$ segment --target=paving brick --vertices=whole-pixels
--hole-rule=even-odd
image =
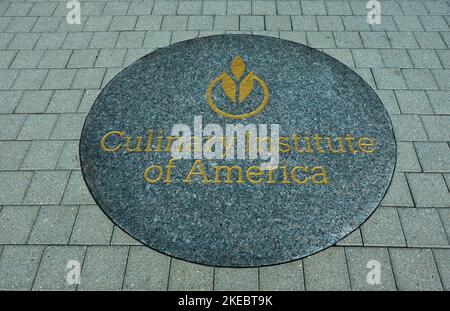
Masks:
[[[317,21],[319,30],[328,31],[339,31],[344,30],[344,26],[343,24],[340,16],[318,16],[316,17]]]
[[[117,226],[115,225],[114,227],[112,236],[110,245],[141,245],[143,244],[129,235]]]
[[[202,14],[205,15],[225,15],[226,13],[226,8],[227,2],[223,1],[204,1],[203,3],[203,7]]]
[[[352,11],[350,5],[348,1],[325,1],[325,3],[328,15],[352,15]]]
[[[67,35],[67,33],[63,32],[45,32],[41,33],[38,41],[36,44],[35,49],[57,49],[61,47]]]
[[[350,67],[355,67],[355,63],[354,63],[352,55],[349,49],[323,49],[322,51],[327,54],[338,60],[346,65]]]
[[[362,235],[365,246],[406,246],[405,239],[402,232],[402,229],[396,209],[391,207],[379,207],[361,227]]]
[[[409,54],[413,63],[415,68],[442,68],[442,67],[441,63],[436,54],[434,50],[409,50]]]
[[[450,114],[450,105],[448,105],[448,102],[450,102],[450,92],[446,91],[428,91],[427,93],[430,101],[435,113],[440,114]],[[427,118],[422,119],[424,120],[425,126],[426,124],[426,120]],[[434,135],[430,135],[430,131],[428,134],[432,137]]]
[[[59,204],[61,200],[69,175],[69,173],[65,171],[39,171],[34,174],[30,186],[25,196],[24,201],[25,204]]]
[[[412,32],[387,32],[387,36],[392,48],[418,48],[418,45]]]
[[[44,52],[45,51],[39,50],[22,50],[18,52],[11,65],[10,68],[36,68]]]
[[[124,69],[122,68],[107,68],[106,71],[101,87],[102,88],[104,88],[110,81],[113,78],[121,71]]]
[[[0,205],[15,204],[20,204],[22,201],[30,183],[30,180],[32,176],[31,172],[4,171],[3,171],[0,171],[0,188],[3,190],[0,194]]]
[[[277,14],[276,7],[276,1],[252,1],[252,14],[255,15],[275,15]]]
[[[448,249],[434,249],[433,251],[435,262],[439,272],[440,277],[444,290],[449,291],[450,289],[450,250]]]
[[[77,90],[65,90],[63,91],[55,91],[46,111],[48,113],[65,113],[76,112],[79,105],[81,101],[83,95],[83,91]]]
[[[407,245],[410,247],[448,247],[449,245],[447,238],[438,213],[435,209],[409,209],[403,208],[398,210],[403,229],[405,234]]]
[[[102,49],[99,54],[97,60],[95,64],[96,67],[120,67],[122,64],[124,60],[127,49]]]
[[[112,20],[112,16],[89,16],[84,26],[83,31],[96,31],[94,32],[102,31],[106,31],[108,30]]]
[[[415,32],[414,34],[417,41],[421,49],[443,49],[447,48],[439,33],[437,32]]]
[[[331,247],[303,260],[304,266],[305,286],[306,290],[350,290],[350,285],[345,256],[344,249],[345,248]]]
[[[68,62],[70,57],[72,54],[72,50],[46,50],[38,66],[40,68],[65,68]],[[50,74],[54,74],[54,72],[50,71]],[[48,82],[44,82],[45,87]],[[68,71],[69,75],[70,77],[70,73]]]
[[[4,114],[0,115],[0,122],[3,126],[0,129],[0,139],[3,140],[15,140],[25,121],[26,117],[26,115],[14,114]]]
[[[350,247],[345,249],[350,279],[352,290],[363,291],[371,291],[369,290],[379,291],[383,290],[390,291],[396,290],[396,286],[393,274],[388,251],[386,248],[370,248]],[[370,261],[377,260],[380,265],[380,283],[368,283],[368,275],[374,268]]]
[[[6,49],[11,43],[15,36],[15,34],[11,33],[0,33],[0,48],[2,49]],[[10,48],[13,49],[14,49],[14,47]]]
[[[415,203],[417,207],[450,207],[450,194],[447,188],[444,180],[441,174],[437,174],[427,173],[423,174],[415,173],[407,173],[407,177]]]
[[[189,18],[187,28],[189,30],[212,30],[213,28],[213,16],[189,16]]]
[[[127,12],[127,15],[147,15],[151,14],[153,8],[154,2],[152,1],[137,1],[135,2],[131,2]]]
[[[44,69],[23,69],[25,70],[20,70],[18,75],[13,84],[11,88],[14,89],[39,89],[41,86],[47,74],[48,70]]]
[[[268,16],[265,16],[265,26],[267,30],[292,30],[290,18],[289,16],[277,16],[272,15]]]
[[[71,85],[76,73],[76,69],[50,69],[46,78],[43,84],[42,85],[42,89],[69,89]]]
[[[80,285],[78,286],[78,290],[121,290],[123,282],[128,254],[128,247],[122,246],[100,247],[102,246],[93,246],[88,248],[83,266]]]
[[[72,229],[78,209],[78,206],[60,206],[56,205],[54,206],[42,206],[37,217],[28,242],[30,244],[67,244],[71,235]]]
[[[98,50],[90,49],[86,49],[88,50],[74,50],[67,65],[67,68],[86,68],[93,67],[94,64],[96,60],[98,54]]]
[[[242,269],[236,268],[215,268],[214,279],[214,289],[219,291],[224,290],[254,291],[259,290],[258,272],[258,268],[246,268]]]
[[[59,17],[39,17],[33,27],[32,31],[35,32],[56,32],[63,18]]]
[[[313,16],[292,16],[291,18],[293,30],[318,30],[317,22],[315,17]]]
[[[174,31],[171,38],[171,44],[182,41],[184,41],[196,38],[198,37],[198,31]]]
[[[73,232],[70,240],[70,244],[93,245],[93,244],[108,245],[111,238],[113,228],[113,224],[97,205],[81,205],[73,228]]]
[[[3,250],[2,255],[0,258],[0,290],[30,290],[38,268],[43,251],[43,246],[5,246]]]
[[[378,88],[383,89],[406,89],[407,87],[404,79],[401,70],[394,68],[374,68],[372,71],[377,84]]]
[[[176,16],[166,15],[168,16],[164,16],[161,27],[162,30],[186,30],[187,26],[188,17],[186,16]]]
[[[384,65],[379,51],[375,49],[353,49],[352,52],[353,58],[357,67],[383,67]]]
[[[351,0],[349,1],[353,14],[356,15],[366,15],[368,11],[368,10],[366,7],[367,3],[364,3],[360,1],[356,0]]]
[[[5,69],[9,68],[9,67],[13,61],[17,53],[17,51],[11,51],[4,50],[0,51],[0,68]]]
[[[251,8],[251,1],[228,1],[227,10],[227,14],[230,15],[246,15],[251,14],[252,9]]]
[[[450,149],[448,144],[443,142],[416,142],[415,146],[422,168],[424,172],[450,172]]]
[[[88,48],[89,43],[94,33],[90,32],[74,32],[72,33],[68,33],[62,46],[62,48],[67,49],[84,49]]]
[[[4,206],[0,212],[0,244],[26,244],[27,241],[32,229],[35,220],[39,210],[39,206]]]
[[[432,72],[438,85],[440,90],[450,90],[450,70],[446,69],[433,69]]]
[[[360,32],[360,35],[363,42],[364,47],[369,48],[389,48],[391,47],[386,32]]]
[[[392,90],[377,90],[376,92],[378,96],[382,102],[385,108],[389,114],[400,114],[400,112],[395,94]]]
[[[25,91],[22,96],[18,105],[14,110],[15,113],[44,113],[48,105],[53,92],[51,91],[35,90],[37,91]]]
[[[81,265],[83,262],[86,250],[86,247],[78,246],[73,246],[69,247],[65,246],[49,246],[45,248],[39,268],[33,286],[33,290],[76,290],[77,284],[69,284],[67,281],[67,274],[71,271],[67,267],[69,261],[74,260],[78,261]]]
[[[63,197],[62,204],[96,204],[89,192],[82,176],[81,171],[72,171],[69,179],[65,193]]]
[[[49,139],[49,138],[57,119],[57,115],[53,114],[29,114],[17,138],[19,140]],[[23,114],[19,116],[24,116]]]
[[[167,31],[163,31],[159,32],[155,31],[147,31],[146,34],[143,45],[143,47],[162,47],[168,45],[170,42],[171,36],[171,32]]]
[[[26,170],[48,170],[55,169],[58,160],[64,143],[63,141],[53,141],[39,140],[37,141],[33,141],[21,166],[21,169]]]
[[[419,115],[392,115],[391,118],[396,138],[399,141],[426,141],[428,140],[427,136],[420,119]]]
[[[306,45],[307,43],[306,34],[305,32],[297,31],[280,31],[280,38],[283,39],[295,42],[301,43]]]
[[[260,282],[261,290],[266,291],[270,291],[285,290],[289,291],[304,290],[303,265],[302,261],[300,260],[284,264],[259,268],[260,270]]]
[[[425,249],[404,249],[390,249],[390,255],[398,289],[403,291],[408,290],[442,290],[442,286],[439,277],[438,273],[431,250]]]
[[[178,5],[177,14],[178,15],[200,15],[202,11],[202,1],[190,1],[184,2],[186,1],[180,1]]]
[[[318,48],[331,48],[335,47],[335,44],[332,32],[307,32],[306,34],[307,36],[308,44],[313,47]]]
[[[89,45],[90,48],[113,48],[116,44],[119,34],[119,32],[95,32],[93,36],[91,41]]]
[[[106,2],[106,4],[102,13],[102,15],[126,15],[128,9],[130,4],[129,2],[123,2],[109,1],[111,2]]]
[[[5,141],[0,141],[0,170],[17,170],[22,162],[28,149],[30,145],[30,142]]]
[[[444,68],[450,68],[450,51],[448,50],[438,50],[436,52]]]
[[[158,30],[161,28],[162,20],[162,16],[147,16],[143,15],[145,16],[139,16],[138,19],[135,29],[138,30]]]
[[[166,290],[167,286],[170,266],[170,257],[157,252],[143,246],[139,246],[137,247],[131,247],[128,260],[124,283],[124,290]]]
[[[397,142],[397,158],[396,169],[397,171],[414,172],[421,172],[421,167],[417,158],[415,150],[413,144],[410,142]]]
[[[372,31],[396,31],[399,29],[398,28],[394,20],[391,16],[386,16],[386,15],[382,17],[382,20],[380,24],[374,24],[370,25]]]
[[[382,206],[405,206],[410,207],[414,206],[414,205],[405,175],[402,173],[394,173],[391,183],[387,192],[385,196],[382,201]]]
[[[419,16],[419,18],[423,26],[426,31],[449,31],[450,29],[444,18],[441,16]]]
[[[354,231],[336,243],[337,246],[363,246],[363,242],[360,229],[359,228]]]
[[[242,30],[265,30],[264,20],[264,16],[254,16],[242,15],[244,16],[240,16],[240,22],[239,29]]]
[[[168,289],[171,290],[213,290],[213,269],[212,267],[195,264],[173,258],[171,261],[171,265]]]
[[[177,5],[178,5],[177,1],[155,1],[154,6],[152,11],[152,15],[171,15],[169,14],[175,15],[177,10]]]
[[[450,116],[421,116],[426,130],[431,141],[450,141]]]
[[[422,31],[423,29],[422,25],[420,21],[417,16],[394,16],[395,23],[397,24],[399,30],[402,31]]]
[[[74,141],[65,141],[62,150],[61,154],[58,160],[56,168],[59,169],[78,169],[80,168],[79,157],[78,145],[78,141],[72,140]]]
[[[19,71],[15,70],[0,70],[0,90],[6,90],[10,89],[19,73]]]
[[[116,48],[140,48],[142,45],[145,36],[145,32],[143,31],[123,31],[125,32],[120,32],[118,39],[116,43]]]
[[[36,2],[30,11],[29,10],[28,16],[51,16],[55,10],[57,6],[57,3],[51,2]]]
[[[333,32],[334,37],[336,45],[339,48],[361,48],[363,47],[361,39],[358,32],[351,32],[345,31],[347,32]]]
[[[96,89],[100,88],[105,72],[105,68],[85,68],[83,69],[79,69],[76,74],[71,87],[73,89]]]
[[[427,15],[428,13],[425,7],[422,2],[418,1],[403,1],[398,4],[402,7],[401,8],[405,15]]]
[[[383,9],[383,13],[381,14],[392,15],[399,15],[403,14],[403,13],[400,7],[397,2],[393,1],[386,1],[382,3]]]
[[[33,6],[33,3],[27,3],[13,2],[15,3],[11,3],[7,10],[4,12],[4,16],[26,16],[30,11]]]
[[[302,1],[304,0],[300,1],[302,10],[303,15],[325,15],[327,14],[325,4],[323,1]]]
[[[395,92],[401,112],[405,114],[432,114],[433,111],[426,94],[424,91],[406,91],[400,90]]]
[[[300,15],[302,14],[301,7],[299,1],[276,1],[277,7],[277,13],[280,15]]]

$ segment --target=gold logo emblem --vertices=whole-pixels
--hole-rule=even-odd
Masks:
[[[243,119],[251,117],[261,112],[267,104],[269,99],[269,92],[265,82],[251,71],[242,79],[246,68],[244,61],[238,54],[232,61],[230,67],[233,78],[229,76],[227,72],[223,71],[220,75],[211,82],[207,90],[207,101],[212,110],[223,117],[234,119]],[[232,102],[236,104],[243,104],[243,103],[251,93],[254,87],[255,80],[259,84],[263,91],[264,95],[263,100],[257,108],[250,112],[242,114],[234,114],[225,112],[217,107],[217,106],[212,99],[212,93],[217,84],[221,82],[222,89],[227,98]]]

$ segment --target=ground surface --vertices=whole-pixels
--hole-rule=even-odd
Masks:
[[[366,21],[367,1],[82,1],[80,26],[66,24],[66,1],[5,1],[0,6],[0,289],[64,289],[75,290],[102,289],[219,290],[223,289],[258,290],[282,289],[303,290],[331,289],[450,290],[450,5],[448,1],[381,1],[382,24],[370,26]],[[223,33],[250,33],[270,35],[300,42],[324,51],[353,68],[376,90],[391,116],[398,143],[398,162],[393,182],[380,208],[360,229],[335,246],[303,260],[277,266],[248,269],[211,268],[173,259],[142,246],[113,225],[94,203],[83,182],[78,161],[78,141],[85,116],[99,91],[118,72],[139,57],[167,44],[195,37]],[[81,281],[79,285],[68,285],[66,264],[70,259],[81,263]],[[369,260],[377,260],[381,266],[381,284],[371,286],[366,280]]]

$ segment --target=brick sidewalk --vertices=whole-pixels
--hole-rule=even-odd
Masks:
[[[215,289],[266,290],[277,289],[308,290],[327,289],[450,290],[450,1],[381,1],[382,24],[370,26],[366,21],[366,1],[82,1],[80,26],[66,24],[66,1],[4,1],[0,3],[0,289],[120,289],[158,289],[162,290]],[[270,267],[246,269],[211,268],[173,259],[142,246],[113,225],[95,204],[84,184],[78,161],[78,141],[85,116],[97,95],[110,79],[133,61],[157,48],[179,41],[197,37],[224,33],[249,33],[273,36],[306,44],[329,54],[351,67],[377,91],[392,119],[398,144],[398,162],[393,182],[380,208],[362,227],[335,246],[303,260]],[[66,281],[66,265],[69,260],[77,260],[82,264],[81,285],[69,285]],[[369,285],[366,280],[368,261],[373,259],[381,262],[381,285]]]

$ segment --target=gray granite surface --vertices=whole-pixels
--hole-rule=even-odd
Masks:
[[[98,96],[84,124],[80,145],[82,171],[88,187],[99,206],[121,228],[151,248],[175,257],[207,265],[237,267],[263,266],[285,262],[305,257],[332,245],[359,227],[378,206],[390,184],[395,164],[396,145],[389,117],[377,95],[357,74],[330,56],[300,44],[269,37],[245,35],[225,35],[208,37],[181,42],[151,53],[135,62],[117,75]],[[246,167],[260,164],[261,160],[202,161],[209,178],[214,179],[214,165],[238,165],[243,168],[244,184],[202,183],[201,178],[193,178],[191,183],[183,182],[195,160],[175,160],[171,175],[171,184],[162,183],[165,176],[158,182],[150,185],[143,177],[146,167],[159,164],[165,173],[171,154],[166,152],[127,152],[122,148],[116,152],[105,152],[100,149],[100,138],[111,130],[123,131],[132,138],[132,147],[137,136],[143,136],[144,148],[149,128],[169,136],[173,124],[182,123],[192,126],[194,116],[202,116],[204,124],[281,124],[281,136],[320,134],[334,139],[349,134],[355,137],[370,137],[375,143],[375,153],[292,152],[280,154],[288,168],[324,166],[328,173],[329,183],[283,184],[281,174],[276,175],[276,183],[250,184],[245,178]],[[225,70],[231,77],[230,65],[235,55],[241,55],[246,67],[243,77],[252,71],[265,82],[270,94],[268,105],[258,114],[245,120],[235,120],[222,117],[211,110],[205,95],[209,84]],[[227,99],[219,86],[213,90],[212,98],[222,110],[245,113],[257,107],[264,97],[262,88],[255,82],[253,90],[243,103],[236,105]],[[110,139],[108,145],[121,144],[121,139]]]

